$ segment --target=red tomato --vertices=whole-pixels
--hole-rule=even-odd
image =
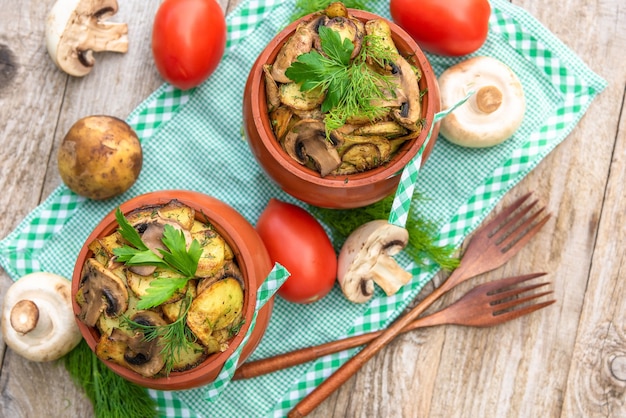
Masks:
[[[482,46],[486,39],[488,30],[488,22],[491,10],[488,0],[421,0],[417,3],[413,0],[390,0],[390,12],[394,22],[410,34],[423,50],[440,55],[457,56],[465,55],[475,51]]]
[[[279,295],[289,301],[297,303],[311,303],[324,297],[332,288],[335,282],[337,270],[337,257],[331,242],[323,227],[310,213],[298,206],[272,198],[258,220],[256,229],[264,243],[273,262],[277,262],[284,266],[291,274],[278,291]]]
[[[152,36],[152,48],[155,64],[162,77],[173,85],[184,90],[197,86],[205,80],[217,67],[224,52],[226,41],[226,25],[223,12],[219,4],[214,0],[165,0],[158,9],[154,22]]]

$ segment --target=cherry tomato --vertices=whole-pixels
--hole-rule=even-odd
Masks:
[[[413,0],[390,0],[390,11],[393,21],[410,34],[423,50],[440,55],[457,56],[465,55],[475,51],[482,46],[486,39],[491,8],[488,0],[421,0],[417,3]]]
[[[337,257],[329,237],[319,222],[308,212],[301,207],[272,198],[258,220],[256,229],[264,243],[273,262],[278,262],[292,274],[279,289],[277,293],[286,300],[297,303],[310,303],[318,300],[325,296],[332,288],[336,280],[337,264]]]
[[[196,86],[206,80],[219,64],[225,49],[226,39],[226,26],[224,14],[219,4],[214,0],[165,0],[158,9],[154,20],[152,36],[152,50],[155,63],[159,72],[164,79],[180,89],[185,90]]]

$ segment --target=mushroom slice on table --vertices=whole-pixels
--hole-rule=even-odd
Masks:
[[[71,298],[70,281],[53,273],[39,272],[23,276],[9,287],[4,297],[4,303],[2,312],[1,325],[4,342],[19,355],[29,360],[42,362],[56,360],[68,353],[79,343],[82,337],[74,319]]]
[[[341,164],[341,160],[337,151],[331,142],[326,138],[325,123],[317,120],[301,120],[292,127],[292,128],[286,135],[282,145],[286,152],[299,163],[304,165],[308,164],[309,159],[313,161],[321,176],[323,177],[329,174]]]
[[[478,56],[463,61],[445,70],[439,78],[439,84],[442,104],[442,108],[450,108],[472,91],[476,92],[467,101],[441,120],[440,133],[449,141],[461,146],[477,148],[494,146],[501,143],[512,136],[522,123],[526,108],[525,98],[522,86],[517,76],[506,64],[492,57]]]
[[[97,322],[101,314],[111,317],[116,317],[127,310],[129,297],[127,288],[120,278],[106,268],[99,262],[93,258],[89,258],[85,263],[81,277],[77,301],[81,309],[78,316],[80,320],[89,326],[93,327]]]
[[[341,249],[338,259],[338,281],[345,296],[351,301],[358,303],[367,302],[374,294],[374,282],[383,289],[387,295],[395,294],[400,288],[411,280],[412,275],[401,267],[392,257],[406,247],[409,237],[406,229],[391,224],[384,220],[374,220],[362,225],[351,233]]]
[[[128,28],[126,24],[105,22],[105,19],[117,13],[118,5],[116,0],[57,0],[47,17],[45,30],[47,50],[53,61],[60,69],[73,76],[85,76],[91,71],[95,63],[93,52],[102,52],[106,51],[126,53],[128,49]]]

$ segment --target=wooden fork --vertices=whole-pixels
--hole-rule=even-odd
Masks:
[[[519,284],[546,274],[547,273],[536,273],[497,280],[476,286],[455,302],[447,307],[430,315],[414,320],[402,329],[401,334],[420,328],[449,324],[477,327],[486,327],[500,324],[541,309],[554,303],[555,299],[533,304],[527,303],[533,300],[552,293],[548,291],[522,296],[529,291],[548,285],[548,282],[533,284],[522,287],[513,287]],[[236,370],[233,380],[250,378],[273,372],[314,360],[322,356],[352,348],[368,343],[382,334],[383,331],[377,331],[298,350],[259,360],[246,362]]]
[[[525,220],[523,220],[536,204],[536,200],[523,206],[532,193],[528,193],[506,208],[492,220],[477,230],[473,235],[459,265],[443,284],[437,288],[409,312],[396,321],[375,339],[344,364],[302,400],[296,406],[288,415],[290,418],[306,416],[352,376],[365,363],[401,332],[403,328],[416,319],[438,298],[459,284],[471,278],[499,267],[507,261],[523,247],[541,228],[549,220],[549,214],[535,223],[543,208],[539,210]]]

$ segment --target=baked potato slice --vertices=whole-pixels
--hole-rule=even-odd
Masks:
[[[223,238],[211,229],[205,229],[191,234],[192,238],[198,241],[202,249],[202,251],[196,272],[196,277],[206,277],[214,275],[221,269],[225,262],[227,250],[226,249],[227,245]]]
[[[235,319],[240,316],[243,308],[243,289],[237,280],[233,278],[227,278],[214,283],[208,288],[199,294],[193,301],[188,312],[187,319],[187,323],[190,329],[203,344],[209,349],[217,343],[219,348],[220,345],[216,338],[212,336],[214,331],[224,329],[231,325]]]
[[[128,286],[137,297],[140,298],[145,295],[152,282],[158,278],[170,278],[175,279],[185,277],[180,274],[168,269],[161,268],[157,268],[153,275],[146,276],[135,273],[128,269],[126,275]],[[181,299],[187,291],[188,283],[180,289],[169,299],[164,303],[173,303]]]
[[[172,200],[158,210],[158,213],[161,218],[174,221],[180,225],[185,229],[190,230],[194,223],[195,219],[195,210],[192,208],[183,204],[177,200]]]

